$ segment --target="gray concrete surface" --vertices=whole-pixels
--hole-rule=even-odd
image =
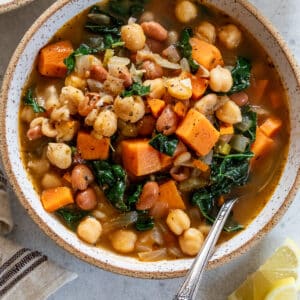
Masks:
[[[62,288],[54,295],[50,297],[51,300],[86,299],[96,299],[101,300],[112,299],[116,300],[139,299],[165,299],[171,299],[183,279],[163,280],[146,280],[130,278],[110,273],[99,269],[77,259],[59,247],[51,240],[34,224],[16,198],[12,196],[12,208],[16,223],[15,227],[9,238],[25,246],[37,249],[44,252],[54,261],[64,267],[75,272],[79,275],[78,279]],[[294,239],[300,244],[300,237],[299,233],[300,225],[299,213],[300,209],[300,201],[299,196],[282,220],[264,240],[246,254],[224,266],[206,273],[199,294],[199,299],[212,300],[222,300],[244,280],[249,273],[253,272],[276,247],[288,236]],[[31,4],[16,11],[11,12],[5,15],[0,15],[0,82],[2,79],[8,62],[17,44],[27,29],[43,10],[52,4],[54,0],[36,0]],[[286,40],[296,57],[300,60],[300,15],[299,0],[251,0],[274,24]]]

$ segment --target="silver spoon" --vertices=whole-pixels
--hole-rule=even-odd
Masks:
[[[214,251],[215,246],[218,240],[227,219],[234,205],[239,198],[234,198],[225,202],[222,206],[212,227],[200,250],[193,263],[189,272],[188,273],[184,282],[173,299],[176,300],[194,300],[200,285],[200,282],[206,266],[210,258]]]

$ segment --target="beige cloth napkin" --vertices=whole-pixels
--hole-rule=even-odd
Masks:
[[[45,299],[65,284],[77,278],[77,275],[62,268],[49,261],[47,257],[38,251],[34,251],[20,246],[1,236],[9,233],[13,227],[13,222],[6,190],[7,183],[0,168],[0,300],[34,300]]]

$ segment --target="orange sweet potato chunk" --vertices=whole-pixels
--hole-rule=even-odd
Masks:
[[[278,133],[282,126],[282,122],[280,119],[273,117],[269,117],[269,118],[265,120],[265,121],[260,127],[260,128],[264,133],[266,136],[271,137],[275,136]]]
[[[141,176],[150,174],[159,171],[161,168],[161,157],[159,152],[149,145],[150,140],[142,139],[136,139],[134,140],[126,140],[121,143],[122,153],[122,159],[124,167],[128,172],[136,176]]]
[[[67,72],[67,68],[64,63],[64,59],[68,57],[73,51],[72,45],[70,41],[61,41],[45,46],[40,52],[38,62],[38,69],[40,73],[45,76],[52,77],[58,77],[60,78],[66,76]]]
[[[223,66],[224,64],[223,59],[221,53],[218,48],[211,44],[201,40],[197,38],[190,38],[190,43],[192,47],[192,58],[198,63],[205,67],[206,69],[210,70],[214,68],[219,65]]]
[[[110,139],[108,138],[97,139],[87,132],[82,131],[78,133],[77,138],[77,147],[78,151],[83,159],[88,160],[104,160],[108,158],[109,157],[109,153]]]
[[[74,201],[71,189],[67,187],[56,187],[58,188],[53,188],[45,190],[42,192],[41,199],[44,209],[48,212],[53,212],[69,204],[74,203]]]
[[[158,118],[161,113],[165,107],[166,105],[165,101],[158,99],[148,99],[147,102],[151,110],[152,114],[155,118]]]
[[[176,184],[174,180],[171,180],[159,186],[159,197],[158,202],[164,202],[168,203],[168,208],[171,209],[185,209],[186,207],[184,202],[177,188]]]
[[[177,136],[182,139],[184,143],[188,145],[196,151],[200,156],[204,156],[208,154],[217,142],[219,138],[219,133],[205,116],[196,110],[194,109],[190,109],[183,121],[179,126],[176,131]]]
[[[274,140],[264,134],[264,132],[258,127],[256,131],[256,139],[254,143],[252,144],[251,149],[251,151],[255,154],[254,159],[258,159],[259,157],[264,155],[271,150],[274,145]]]

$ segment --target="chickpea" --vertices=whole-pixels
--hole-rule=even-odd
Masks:
[[[227,49],[231,50],[237,48],[241,42],[242,38],[242,34],[241,32],[236,25],[230,24],[220,28],[218,33],[218,37],[220,41]]]
[[[97,197],[95,192],[93,188],[90,187],[86,189],[86,190],[78,192],[78,193],[76,196],[75,201],[78,207],[83,210],[87,210],[87,211],[95,209],[97,206]]]
[[[79,125],[78,121],[66,121],[68,122],[63,121],[56,124],[55,128],[57,132],[56,140],[59,142],[70,141],[73,139],[78,130],[79,126]]]
[[[213,114],[218,101],[218,98],[216,94],[208,94],[195,103],[194,108],[204,115],[209,115]]]
[[[109,63],[109,74],[113,76],[122,80],[123,80],[123,83],[124,87],[128,87],[132,85],[132,78],[130,73],[126,65]]]
[[[90,244],[94,244],[97,242],[101,235],[102,231],[102,226],[100,222],[96,219],[91,217],[87,217],[81,221],[77,228],[77,234],[79,238],[86,242]]]
[[[85,120],[85,124],[89,126],[93,126],[98,115],[98,110],[96,109],[92,109],[92,111],[86,116]]]
[[[141,26],[137,24],[132,24],[128,25],[122,26],[121,31],[121,37],[122,39],[125,43],[125,47],[134,52],[143,49],[145,45],[146,39],[144,32]]]
[[[163,75],[163,71],[162,67],[155,63],[151,61],[144,61],[141,68],[145,70],[146,71],[144,75],[146,79],[152,79],[161,78]]]
[[[117,117],[115,113],[109,110],[103,110],[105,111],[101,111],[97,117],[93,126],[94,128],[94,132],[95,132],[97,136],[106,137],[111,137],[117,130]]]
[[[50,166],[50,165],[47,159],[45,159],[41,158],[43,159],[38,159],[30,160],[27,165],[28,169],[29,167],[31,171],[38,175],[41,175],[45,173],[49,170]]]
[[[242,116],[240,108],[236,103],[230,100],[228,101],[216,111],[216,115],[219,120],[228,124],[233,124],[240,123],[242,120]]]
[[[72,160],[72,153],[71,148],[67,145],[63,143],[49,143],[47,147],[47,157],[52,164],[61,169],[66,169],[71,166]]]
[[[192,94],[192,88],[191,81],[188,77],[188,79],[181,79],[178,77],[173,77],[175,78],[168,79],[166,82],[166,86],[169,94],[173,97],[180,100],[187,100],[191,98]]]
[[[154,182],[147,182],[144,186],[141,193],[140,197],[136,205],[136,208],[139,210],[147,210],[151,208],[158,199],[159,195],[159,186],[156,182],[152,181]]]
[[[163,79],[162,78],[158,78],[153,80],[148,80],[144,81],[143,85],[146,86],[150,86],[150,91],[149,98],[158,99],[162,99],[166,92],[166,90]]]
[[[175,209],[170,211],[167,217],[166,222],[168,226],[173,233],[177,235],[181,235],[184,231],[190,228],[190,220],[188,216],[183,210],[179,209]]]
[[[204,21],[201,23],[196,27],[195,34],[199,39],[209,43],[214,44],[216,40],[216,30],[214,25],[206,21]]]
[[[21,115],[21,119],[23,122],[30,123],[36,116],[36,115],[33,110],[32,107],[28,106],[24,106],[24,108],[22,110]]]
[[[233,79],[231,73],[228,69],[217,66],[217,67],[211,70],[210,73],[210,80],[209,84],[211,89],[216,92],[224,92],[224,93],[228,92],[231,88],[233,84]]]
[[[51,120],[54,121],[66,121],[70,120],[70,111],[66,105],[65,105],[58,108],[55,107],[52,111],[50,117]]]
[[[139,96],[133,96],[131,97],[127,97],[123,98],[119,97],[116,98],[114,104],[114,110],[116,114],[120,119],[134,123],[142,119],[145,114],[145,105],[143,99]]]
[[[156,127],[157,131],[161,132],[165,135],[170,135],[174,133],[176,131],[178,123],[178,119],[176,114],[173,109],[171,105],[167,105],[164,109],[161,114],[157,120]]]
[[[84,101],[85,97],[82,91],[72,86],[66,86],[62,88],[60,96],[60,103],[67,106],[71,114],[75,114],[77,113],[77,109],[79,104]]]
[[[142,28],[146,36],[158,41],[165,41],[168,37],[168,32],[163,26],[156,22],[152,21],[148,22],[143,22],[141,25]]]
[[[111,241],[113,248],[117,251],[121,253],[129,253],[135,250],[135,244],[137,240],[137,236],[133,231],[129,230],[118,230],[111,235]]]
[[[87,81],[84,79],[80,77],[75,75],[76,74],[71,74],[67,76],[65,80],[65,86],[71,86],[81,90],[84,90],[87,86]]]
[[[190,228],[184,232],[182,236],[179,237],[179,244],[182,251],[184,253],[191,256],[197,255],[203,243],[204,239],[202,232],[194,228]]]
[[[175,10],[175,14],[178,20],[182,23],[188,23],[190,22],[197,17],[197,13],[198,14],[196,5],[190,1],[185,0],[183,1],[179,1],[176,5]]]
[[[74,190],[86,190],[89,184],[91,184],[94,180],[94,176],[92,172],[87,166],[83,164],[78,164],[80,165],[75,166],[73,170],[72,169],[71,178],[72,186]]]
[[[103,89],[101,88],[100,90],[102,91],[104,90],[107,93],[116,96],[120,94],[124,89],[124,80],[116,77],[112,76],[109,74],[107,78],[103,84]]]
[[[36,135],[38,132],[38,126],[40,127],[42,135],[44,135],[51,138],[56,137],[57,133],[56,129],[53,126],[49,121],[49,119],[43,117],[39,117],[32,120],[32,122],[30,124],[30,129],[35,128],[36,128]],[[28,135],[30,135],[30,132],[28,132]],[[36,137],[34,134],[33,137]],[[33,135],[33,132],[32,133]]]
[[[46,173],[43,177],[41,183],[43,188],[45,189],[56,188],[61,186],[62,185],[61,178],[57,175],[53,173]]]

